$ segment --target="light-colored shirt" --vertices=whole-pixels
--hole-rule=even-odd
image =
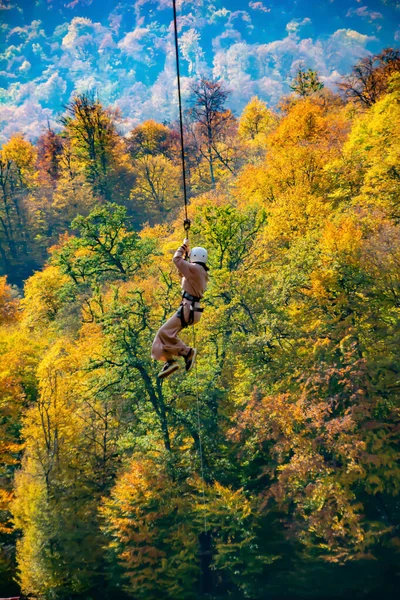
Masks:
[[[202,298],[206,289],[208,281],[208,275],[206,270],[200,264],[187,262],[184,258],[186,252],[186,248],[183,244],[174,254],[173,261],[179,272],[182,277],[182,290],[193,296]]]

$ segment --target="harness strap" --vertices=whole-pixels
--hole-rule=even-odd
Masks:
[[[181,321],[182,328],[185,328],[193,324],[194,324],[194,313],[197,312],[203,313],[204,309],[199,307],[194,307],[195,303],[200,301],[200,298],[192,296],[185,291],[182,296],[183,299],[188,299],[191,303],[189,307],[189,317],[187,322],[185,321],[184,310],[184,306],[183,300],[181,303],[176,314]]]
[[[201,298],[202,297],[198,297],[192,296],[192,295],[185,291],[184,290],[182,294],[182,298],[184,298],[189,300],[192,302],[200,302]]]

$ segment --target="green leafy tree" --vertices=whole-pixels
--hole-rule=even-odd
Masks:
[[[324,85],[320,80],[317,72],[311,69],[305,70],[300,67],[297,73],[295,78],[290,86],[293,91],[301,97],[308,96],[323,89]]]

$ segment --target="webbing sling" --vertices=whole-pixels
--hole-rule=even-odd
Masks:
[[[204,309],[199,307],[195,307],[195,302],[200,302],[201,298],[193,296],[187,292],[184,291],[182,295],[182,301],[178,309],[177,315],[181,319],[182,329],[194,324],[194,312],[200,312],[200,313],[204,311]],[[183,303],[183,299],[188,299],[191,303],[189,307],[189,317],[187,323],[184,315],[184,308],[185,304]]]

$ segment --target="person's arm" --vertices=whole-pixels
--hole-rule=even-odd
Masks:
[[[189,253],[190,249],[189,245],[189,241],[186,237],[184,241],[175,253],[173,257],[173,261],[175,265],[183,277],[190,277],[192,270],[192,265],[183,258]]]

